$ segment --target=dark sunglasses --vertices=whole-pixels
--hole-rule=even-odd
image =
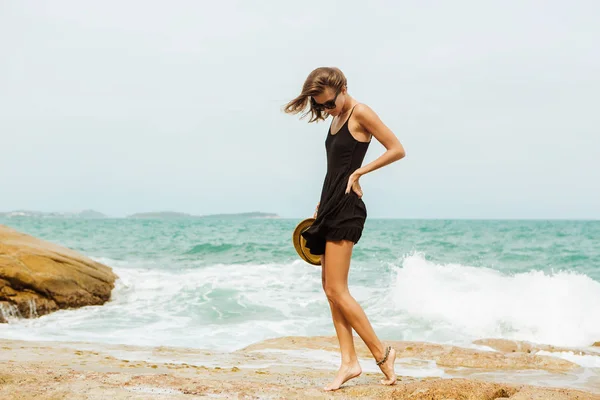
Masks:
[[[313,108],[319,111],[322,111],[326,109],[334,109],[336,106],[336,101],[340,91],[337,91],[336,95],[335,96],[332,100],[326,101],[325,103],[321,104],[316,102],[312,96],[311,98]]]

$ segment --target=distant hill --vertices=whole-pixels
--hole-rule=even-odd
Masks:
[[[13,211],[0,213],[0,216],[7,217],[27,217],[50,218],[54,217],[57,218],[78,218],[87,219],[106,218],[107,216],[97,211],[93,210],[87,210],[68,212],[44,212],[28,210],[15,210]]]
[[[211,218],[226,219],[233,218],[231,219],[240,218],[280,218],[277,214],[272,213],[256,212],[248,212],[244,213],[220,214],[205,215],[200,218]]]
[[[257,212],[233,213],[212,214],[199,216],[186,213],[170,211],[161,211],[157,212],[151,212],[135,213],[127,216],[126,218],[135,219],[227,219],[244,219],[267,218],[280,218],[277,214],[273,213]],[[0,217],[26,217],[49,218],[66,218],[97,219],[106,218],[108,217],[104,214],[94,210],[87,210],[68,212],[44,212],[28,210],[15,210],[8,212],[0,212]]]
[[[106,218],[108,217],[104,214],[100,212],[93,210],[84,210],[76,214],[81,218]]]
[[[157,219],[168,219],[187,218],[191,218],[195,217],[186,213],[175,212],[169,211],[164,211],[162,212],[153,212],[137,213],[127,216],[127,218],[148,219],[154,218]]]
[[[126,218],[149,219],[169,219],[192,218],[205,219],[203,218],[220,219],[232,219],[255,218],[280,218],[277,214],[272,213],[256,212],[237,213],[225,214],[216,214],[197,216],[185,213],[169,211],[164,211],[162,212],[152,212],[138,213],[130,215]]]

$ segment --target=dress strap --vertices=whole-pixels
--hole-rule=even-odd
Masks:
[[[356,104],[352,107],[351,112],[348,118],[348,121],[352,115],[353,112],[356,106],[360,104],[361,103],[358,103]]]
[[[360,103],[356,103],[352,108],[350,113],[348,117],[340,129],[341,130],[349,121],[353,113],[354,109]],[[331,135],[331,127],[333,124],[333,118],[332,120],[329,128],[329,132]],[[339,133],[339,130],[338,131]]]
[[[359,103],[355,104],[352,108],[350,113],[347,119],[344,124],[348,123],[348,122],[350,119],[352,115],[355,108]]]

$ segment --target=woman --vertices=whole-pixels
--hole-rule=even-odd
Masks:
[[[392,386],[396,381],[394,366],[396,351],[389,346],[385,347],[378,338],[362,308],[349,293],[347,281],[353,245],[359,241],[367,214],[359,181],[360,177],[404,157],[405,153],[402,145],[393,133],[368,106],[359,103],[348,94],[346,77],[338,68],[321,67],[311,72],[304,83],[301,94],[286,105],[285,112],[295,114],[304,111],[308,105],[310,109],[303,115],[312,114],[309,123],[333,117],[325,143],[327,158],[327,170],[313,225],[302,234],[312,254],[321,255],[323,287],[330,305],[333,321],[341,351],[341,366],[335,378],[324,390],[335,390],[348,380],[360,375],[362,371],[354,347],[352,328],[356,331],[370,350],[385,376],[381,383]],[[372,136],[386,148],[386,152],[374,161],[361,167]]]

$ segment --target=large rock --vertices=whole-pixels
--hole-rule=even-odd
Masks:
[[[96,262],[69,249],[32,237],[0,224],[0,322],[6,322],[6,317],[13,316],[30,318],[42,315],[61,309],[103,304],[110,299],[116,276],[109,267]]]

